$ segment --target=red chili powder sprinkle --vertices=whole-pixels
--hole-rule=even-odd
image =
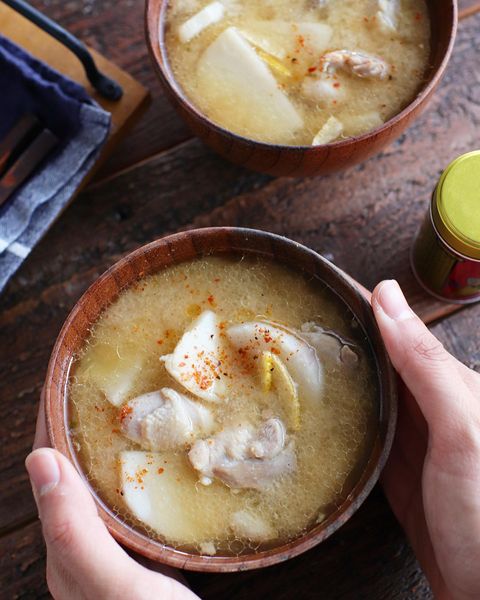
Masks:
[[[216,279],[215,277],[213,281],[216,283],[220,282],[220,278],[217,277]]]
[[[207,299],[208,303],[212,306],[215,304],[215,300],[213,295],[209,295],[209,297]]]
[[[160,474],[160,475],[164,472],[164,468],[160,467],[159,469],[158,467],[158,474]]]
[[[123,421],[127,416],[133,412],[133,408],[131,406],[127,405],[126,405],[124,406],[123,406],[120,412],[120,421],[123,422]]]
[[[158,339],[156,343],[159,345],[162,345],[163,343],[163,339]]]
[[[310,67],[308,70],[309,73],[312,73],[316,71],[317,69],[317,67]]]
[[[338,88],[339,88],[341,84],[339,82],[335,82],[333,85],[333,87]]]
[[[278,348],[272,346],[271,348],[271,352],[274,354],[278,355],[282,353],[281,352]]]

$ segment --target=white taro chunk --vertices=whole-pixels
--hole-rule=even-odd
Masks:
[[[189,329],[185,332],[172,353],[161,357],[168,372],[176,380],[187,390],[201,399],[212,402],[219,402],[225,398],[225,384],[222,378],[221,365],[221,347],[217,316],[211,311],[204,311],[192,324]]]
[[[390,68],[388,64],[382,59],[376,56],[361,52],[345,50],[337,50],[325,54],[322,58],[322,63],[324,72],[332,74],[340,70],[360,78],[384,80],[389,76]]]
[[[251,541],[259,543],[268,541],[274,539],[277,535],[275,529],[263,518],[259,515],[249,510],[241,510],[234,513],[232,516],[230,525],[235,535],[240,538],[245,538]]]
[[[132,348],[106,344],[101,343],[92,348],[82,363],[79,375],[83,374],[86,380],[103,392],[107,400],[113,405],[119,407],[131,393],[141,372],[143,362],[136,351]]]
[[[399,0],[376,0],[377,11],[375,14],[375,22],[382,33],[389,34],[396,32],[399,6]]]
[[[196,436],[207,435],[214,429],[214,420],[212,414],[207,408],[172,389],[164,388],[162,390],[148,393],[133,399],[123,406],[120,414],[122,432],[130,439],[146,449],[157,451],[173,450],[188,443],[193,443]]]
[[[200,57],[198,65],[198,92],[210,106],[215,106],[227,126],[237,131],[246,132],[250,136],[267,141],[275,139],[290,140],[303,125],[303,120],[293,104],[282,90],[268,67],[242,35],[235,28],[231,27],[221,33]]]
[[[323,107],[332,105],[333,103],[338,104],[345,99],[345,86],[342,86],[340,82],[324,72],[318,75],[305,78],[305,79],[302,85],[302,94],[306,99],[310,100]]]
[[[303,38],[303,49],[309,52],[322,53],[329,47],[332,35],[332,28],[324,23],[306,22],[290,22],[278,20],[270,21],[251,21],[241,30],[241,34],[251,43],[265,52],[281,60],[299,50],[298,43],[299,35]]]
[[[314,348],[301,338],[292,332],[284,330],[268,322],[258,321],[254,322],[247,322],[229,327],[226,332],[229,341],[236,348],[242,350],[242,354],[251,357],[257,356],[266,351],[272,351],[282,360],[298,388],[300,400],[316,405],[320,402],[323,390],[323,370]]]
[[[221,20],[223,18],[225,9],[222,3],[217,1],[214,1],[206,6],[201,10],[190,18],[179,27],[178,32],[178,36],[181,42],[188,43],[198,35],[205,29]]]
[[[203,542],[199,544],[199,548],[202,555],[213,556],[216,554],[216,548],[215,544],[211,541],[206,541],[208,542]]]
[[[314,138],[312,142],[312,146],[327,144],[339,139],[338,138],[342,135],[343,129],[343,125],[336,117],[330,116],[328,120]]]
[[[376,111],[369,111],[371,112],[349,116],[343,119],[345,131],[346,135],[354,136],[359,135],[368,131],[371,131],[381,126],[384,122],[380,114]]]
[[[287,444],[284,424],[278,418],[273,418],[266,421],[262,426],[257,429],[250,424],[238,424],[225,429],[213,437],[205,440],[197,440],[190,451],[188,456],[193,468],[200,474],[200,482],[204,485],[210,485],[214,479],[218,479],[230,488],[237,489],[252,489],[263,490],[269,487],[277,480],[293,472],[296,468],[296,458],[293,441]]]
[[[131,515],[172,543],[190,543],[194,540],[209,540],[222,536],[228,524],[227,516],[219,514],[217,519],[205,519],[206,498],[196,498],[195,511],[189,502],[195,482],[195,476],[184,457],[167,454],[136,451],[123,451],[119,455],[121,489],[123,493],[123,499]]]

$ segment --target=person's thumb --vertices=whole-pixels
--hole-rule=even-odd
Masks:
[[[59,563],[72,580],[78,584],[88,597],[111,597],[112,589],[122,582],[135,565],[110,535],[103,522],[98,515],[94,501],[79,474],[66,458],[57,451],[45,447],[31,453],[26,459],[26,463],[39,513],[49,556]]]
[[[393,365],[416,400],[429,426],[438,434],[452,433],[456,430],[461,429],[472,412],[471,401],[471,394],[460,374],[460,363],[448,353],[440,342],[428,329],[420,319],[410,308],[399,286],[396,281],[383,281],[375,289],[372,296],[372,306],[388,352]]]

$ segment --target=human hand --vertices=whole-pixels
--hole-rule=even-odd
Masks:
[[[409,307],[397,283],[393,281],[384,281],[378,285],[372,296],[372,307],[393,364],[403,381],[397,432],[391,454],[383,475],[383,485],[391,507],[406,533],[436,597],[441,600],[478,600],[480,596],[480,374],[469,369],[449,354]]]
[[[42,400],[37,421],[37,428],[33,452],[26,458],[26,466],[29,473],[47,547],[47,583],[54,600],[138,600],[198,600],[197,596],[174,578],[180,576],[172,569],[164,568],[161,573],[143,567],[130,557],[111,536],[97,512],[95,502],[77,471],[65,457],[51,448],[47,448],[48,444]]]

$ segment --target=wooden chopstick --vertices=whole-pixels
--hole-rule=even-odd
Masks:
[[[15,157],[20,154],[22,147],[28,145],[28,142],[34,138],[39,133],[42,128],[38,119],[33,114],[27,114],[20,118],[17,122],[0,142],[0,178],[7,169],[8,169]]]
[[[47,129],[43,129],[30,143],[16,159],[14,163],[9,166],[0,179],[0,206],[2,206],[5,202],[28,178],[43,161],[58,143],[58,139],[52,132]]]

